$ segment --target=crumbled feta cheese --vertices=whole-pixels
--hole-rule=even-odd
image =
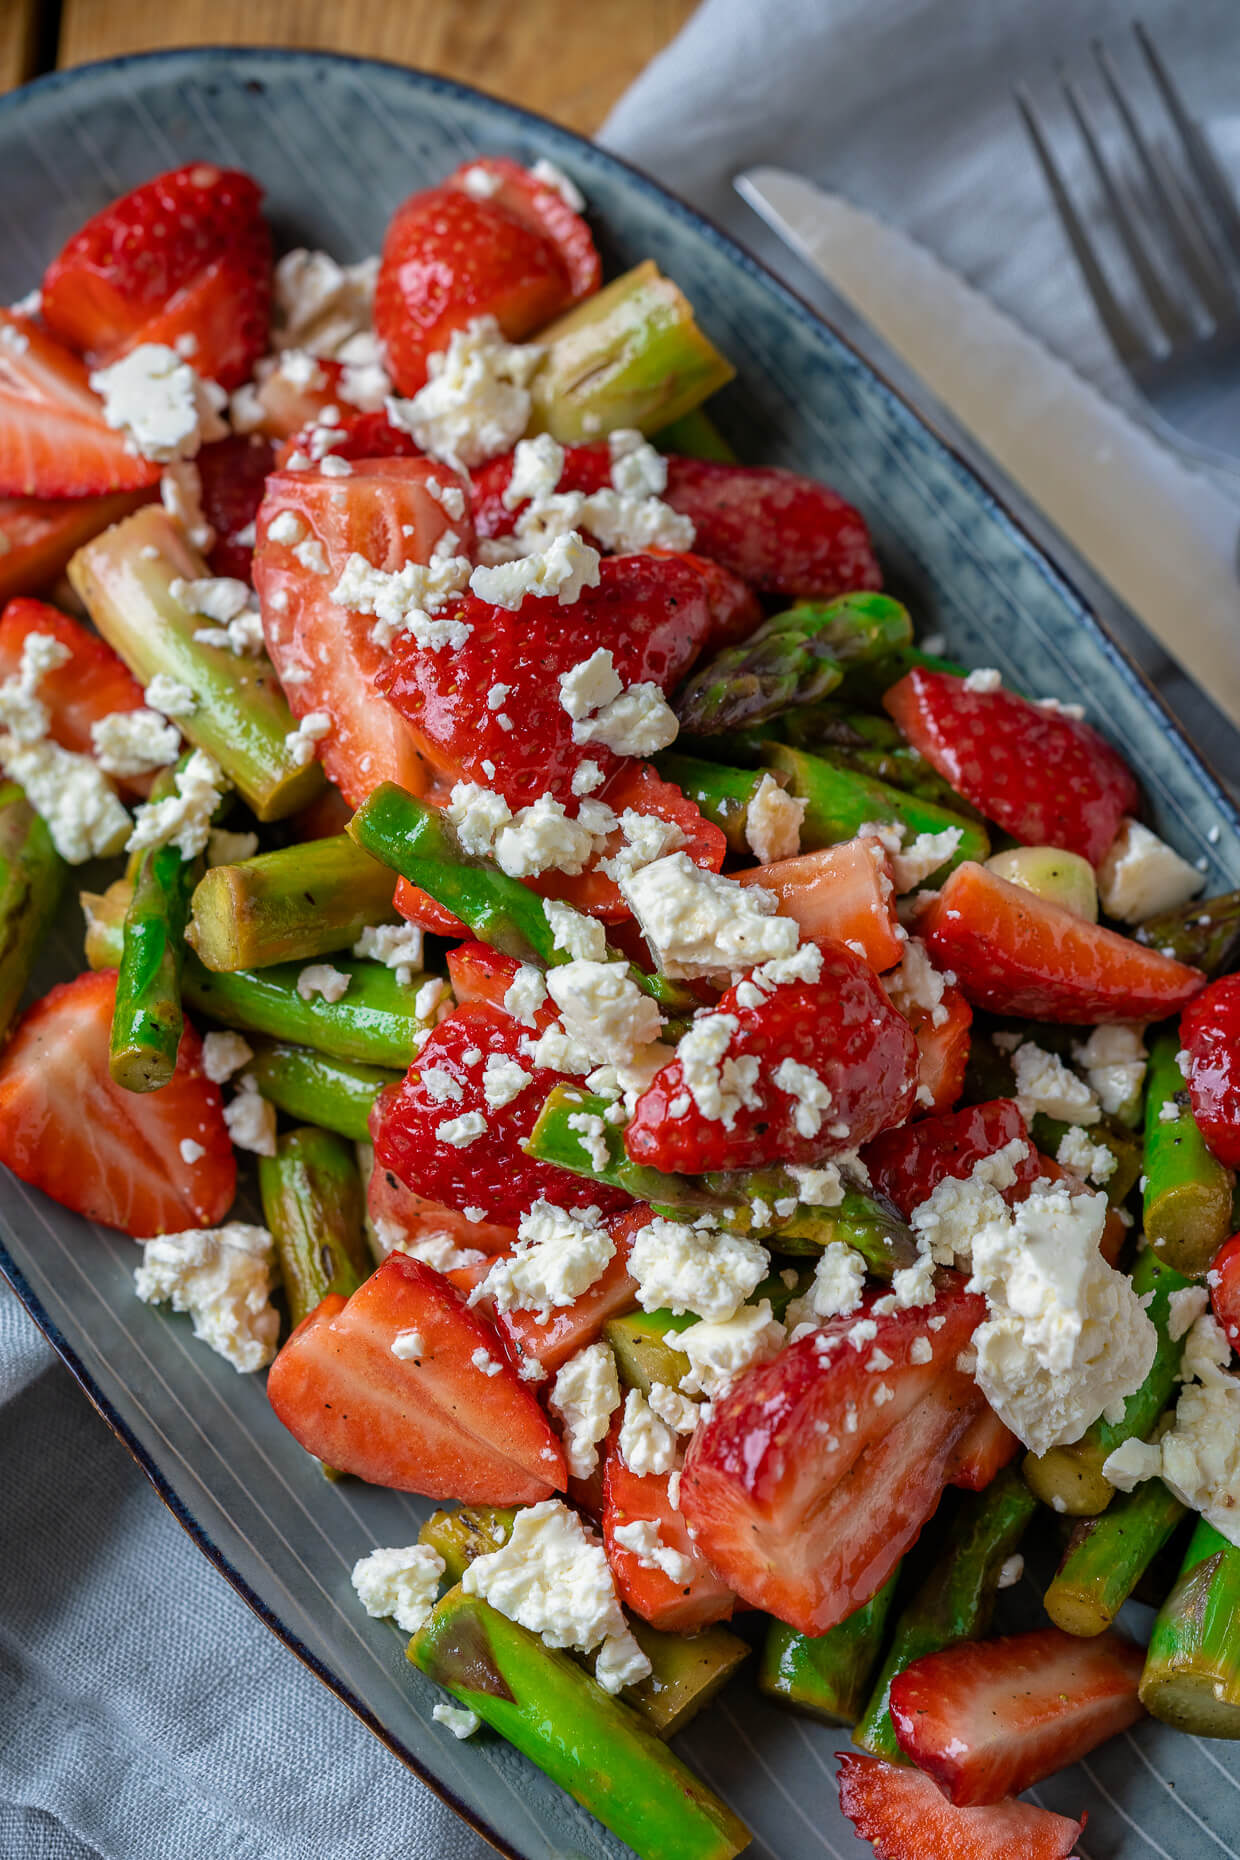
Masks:
[[[294,347],[313,355],[345,359],[348,345],[359,333],[369,334],[375,282],[380,262],[376,256],[344,267],[325,252],[296,248],[284,254],[274,267],[273,347],[282,352]]]
[[[500,1373],[502,1366],[501,1362],[490,1354],[485,1348],[481,1347],[473,1352],[471,1356],[472,1366],[487,1377],[494,1377]]]
[[[862,1255],[843,1242],[831,1241],[824,1248],[817,1262],[812,1283],[804,1294],[790,1303],[786,1315],[786,1323],[793,1333],[802,1325],[817,1326],[832,1317],[851,1314],[860,1307],[865,1282],[866,1263]]]
[[[955,854],[962,838],[962,829],[948,828],[936,834],[923,832],[905,848],[896,852],[892,858],[892,870],[897,893],[904,894],[914,890],[939,869]]]
[[[598,648],[587,658],[577,663],[559,677],[561,707],[572,720],[579,721],[606,705],[622,693],[623,685],[614,668],[613,655],[608,649]]]
[[[658,1476],[671,1472],[676,1462],[678,1451],[675,1431],[656,1415],[643,1394],[638,1389],[630,1389],[627,1393],[617,1444],[621,1459],[626,1467],[637,1476]]]
[[[502,337],[495,319],[488,315],[452,332],[448,347],[428,357],[428,382],[410,400],[389,400],[387,413],[394,424],[409,432],[424,452],[466,470],[512,448],[525,431],[532,406],[528,387],[544,356],[542,348],[511,346]]]
[[[686,1090],[702,1115],[732,1128],[739,1109],[755,1109],[762,1101],[757,1085],[761,1062],[756,1055],[728,1056],[728,1049],[740,1025],[734,1015],[716,1012],[700,1013],[681,1038],[676,1050]]]
[[[1209,1294],[1204,1286],[1187,1286],[1170,1294],[1168,1301],[1168,1314],[1167,1335],[1172,1342],[1178,1341],[1190,1331],[1195,1323],[1209,1308]]]
[[[793,954],[799,943],[799,926],[790,918],[777,915],[778,899],[758,885],[743,886],[719,874],[700,870],[682,850],[652,862],[620,880],[621,889],[663,973],[674,979],[716,976]]]
[[[483,1081],[483,1093],[488,1107],[493,1110],[499,1110],[511,1103],[531,1083],[531,1076],[516,1061],[498,1053],[490,1053],[486,1059]]]
[[[236,832],[214,827],[209,831],[206,858],[208,866],[213,867],[244,862],[254,857],[258,851],[259,844],[258,835],[254,832]]]
[[[558,900],[546,899],[543,906],[545,915],[552,932],[554,947],[564,951],[574,960],[601,962],[606,954],[606,934],[603,926],[598,920],[586,916]]]
[[[920,1247],[934,1263],[950,1266],[970,1263],[973,1232],[988,1224],[1001,1222],[1007,1211],[1001,1192],[1015,1185],[1018,1164],[1029,1155],[1029,1143],[1018,1137],[999,1150],[978,1161],[967,1178],[943,1177],[927,1200],[913,1209],[909,1219]]]
[[[453,1147],[462,1149],[468,1147],[487,1132],[487,1123],[484,1115],[477,1111],[471,1111],[437,1125],[436,1134],[439,1141]]]
[[[143,1262],[134,1273],[137,1296],[146,1303],[170,1303],[173,1309],[191,1316],[194,1335],[243,1373],[264,1368],[275,1356],[280,1318],[269,1297],[274,1281],[274,1247],[266,1228],[232,1222],[213,1229],[200,1229],[159,1236],[143,1244]]]
[[[824,1116],[832,1101],[832,1094],[820,1077],[809,1067],[790,1058],[784,1058],[772,1072],[772,1081],[778,1090],[795,1099],[794,1126],[798,1134],[807,1139],[816,1136],[821,1127]]]
[[[562,1422],[566,1460],[571,1477],[588,1479],[598,1464],[598,1444],[607,1434],[613,1412],[620,1403],[620,1390],[614,1355],[608,1344],[599,1340],[577,1351],[558,1371],[549,1398],[550,1411]]]
[[[102,399],[102,418],[108,427],[124,433],[126,450],[148,459],[163,462],[192,458],[203,444],[225,437],[229,428],[219,416],[229,397],[215,382],[202,379],[170,346],[145,342],[129,350],[118,361],[89,375],[90,386]]]
[[[297,978],[296,989],[300,999],[309,1002],[316,993],[329,1003],[338,1002],[350,987],[351,977],[348,973],[337,969],[329,963],[324,962],[308,965],[302,968]]]
[[[505,508],[513,510],[529,499],[542,500],[554,492],[562,474],[565,460],[565,448],[548,433],[541,433],[531,438],[520,440],[515,449],[510,477],[501,499]]]
[[[614,694],[572,723],[572,738],[577,745],[599,743],[621,756],[648,757],[667,747],[677,736],[679,725],[659,686],[651,681],[642,681],[624,689],[613,672],[608,684],[616,687]],[[604,657],[610,666],[611,652],[596,652],[587,665]]]
[[[577,818],[569,818],[563,805],[548,792],[538,797],[534,803],[519,810],[515,817],[496,834],[492,855],[503,871],[513,877],[530,877],[552,868],[573,875],[583,871],[595,851],[597,837],[580,813]]]
[[[248,1075],[240,1079],[238,1092],[224,1110],[224,1120],[233,1146],[260,1155],[271,1156],[276,1153],[277,1114],[275,1105],[260,1095],[255,1081]]]
[[[1126,1441],[1104,1461],[1103,1475],[1121,1490],[1130,1491],[1138,1481],[1157,1475],[1179,1501],[1203,1516],[1229,1542],[1240,1545],[1240,1377],[1230,1371],[1231,1349],[1214,1316],[1206,1313],[1197,1318],[1188,1334],[1182,1369],[1185,1379],[1171,1426],[1157,1442]]]
[[[396,1223],[381,1218],[375,1222],[375,1235],[383,1252],[399,1251],[428,1265],[437,1271],[445,1273],[472,1268],[481,1265],[487,1256],[477,1249],[458,1248],[450,1234],[440,1231],[408,1233]]]
[[[999,690],[1002,684],[1001,674],[993,668],[977,668],[969,673],[964,681],[964,688],[972,692],[989,693]]]
[[[476,783],[459,781],[452,789],[443,813],[455,830],[462,850],[473,857],[488,857],[493,855],[497,834],[512,821],[511,810],[501,795]]]
[[[613,1532],[614,1541],[622,1548],[635,1554],[641,1568],[660,1571],[680,1587],[691,1581],[695,1567],[694,1560],[663,1543],[659,1521],[655,1520],[634,1520],[628,1523],[618,1525]]]
[[[646,1398],[651,1411],[676,1434],[693,1433],[704,1413],[703,1407],[669,1385],[657,1381],[652,1383]]]
[[[745,1369],[776,1357],[786,1338],[785,1326],[773,1317],[769,1300],[763,1299],[756,1305],[745,1305],[729,1319],[721,1322],[699,1322],[680,1332],[667,1332],[664,1342],[688,1356],[691,1370],[681,1380],[682,1393],[699,1393],[713,1399],[722,1394]]]
[[[512,611],[518,610],[527,596],[554,598],[563,606],[577,601],[585,588],[598,586],[600,555],[573,530],[553,539],[544,550],[493,566],[481,565],[472,571],[469,584],[472,592],[480,599]]]
[[[732,1316],[770,1269],[766,1249],[744,1236],[723,1232],[700,1231],[689,1225],[656,1216],[632,1238],[627,1270],[637,1285],[637,1300],[646,1311],[669,1309],[676,1314],[687,1312],[717,1323]]]
[[[466,193],[476,200],[484,200],[492,197],[499,191],[503,184],[501,176],[480,165],[474,165],[465,170],[460,177],[461,185]]]
[[[392,572],[378,568],[356,551],[349,556],[339,580],[329,597],[332,602],[357,613],[375,616],[370,638],[385,651],[397,637],[408,633],[417,645],[427,650],[458,650],[468,642],[472,629],[460,617],[437,617],[441,609],[457,601],[466,592],[473,567],[467,556],[436,552],[428,564],[411,562]]]
[[[351,949],[354,956],[375,960],[394,971],[398,985],[409,986],[414,976],[420,969],[423,958],[423,932],[419,926],[405,922],[395,924],[384,924],[364,927]]]
[[[1046,1051],[1031,1041],[1023,1041],[1011,1055],[1016,1084],[1015,1097],[1027,1124],[1039,1113],[1058,1121],[1087,1125],[1096,1123],[1101,1113],[1095,1093],[1057,1055]]]
[[[1035,1454],[1074,1440],[1107,1408],[1133,1393],[1149,1373],[1158,1336],[1126,1276],[1110,1267],[1097,1248],[1108,1211],[1104,1195],[1072,1195],[1065,1183],[1037,1183],[1026,1200],[983,1224],[972,1236],[973,1289],[986,1293],[989,1315],[974,1335],[977,1383],[1001,1418]]]
[[[1015,1586],[1022,1578],[1024,1571],[1024,1559],[1020,1552],[1006,1558],[1001,1566],[996,1586],[1001,1591]]]
[[[425,1347],[422,1335],[415,1329],[406,1329],[397,1333],[390,1345],[391,1353],[401,1361],[418,1360],[423,1355]]]
[[[301,518],[292,510],[280,510],[267,526],[267,539],[277,544],[290,547],[302,541],[306,533],[305,526]]]
[[[68,864],[81,864],[90,858],[117,853],[125,843],[130,824],[130,817],[102,771],[91,758],[64,749],[47,737],[29,743],[7,732],[0,735],[0,767],[24,789],[27,799],[45,822],[57,851]]]
[[[496,1260],[486,1278],[470,1297],[477,1302],[482,1295],[499,1310],[530,1309],[540,1323],[549,1321],[551,1310],[571,1304],[596,1281],[616,1251],[611,1235],[598,1224],[597,1209],[567,1211],[541,1199],[519,1221],[518,1238],[511,1253]]]
[[[438,1104],[461,1101],[463,1094],[462,1085],[447,1068],[430,1065],[422,1065],[417,1072],[423,1088],[434,1103]]]
[[[67,663],[72,656],[70,649],[49,633],[30,632],[23,641],[18,671],[0,683],[0,728],[17,743],[34,744],[45,736],[50,724],[50,712],[36,693],[45,674]]]
[[[190,1138],[185,1138],[180,1141],[178,1148],[182,1161],[191,1167],[203,1157],[206,1153],[205,1147]]]
[[[199,702],[190,687],[166,674],[158,673],[151,679],[144,692],[145,703],[149,709],[171,718],[176,718],[191,715]]]
[[[1114,1174],[1118,1160],[1113,1151],[1104,1143],[1094,1144],[1081,1126],[1073,1124],[1064,1134],[1056,1153],[1056,1161],[1065,1168],[1071,1170],[1083,1179],[1103,1184]]]
[[[576,959],[547,972],[546,987],[561,1012],[565,1029],[595,1064],[623,1064],[644,1047],[657,1040],[663,1024],[657,1004],[636,985],[625,964]]]
[[[1105,1113],[1112,1116],[1138,1097],[1143,1087],[1146,1069],[1146,1051],[1140,1027],[1126,1024],[1112,1024],[1097,1027],[1084,1042],[1074,1045],[1073,1056],[1085,1070],[1090,1087],[1096,1094]]]
[[[253,1049],[241,1034],[231,1031],[207,1032],[203,1039],[202,1068],[207,1079],[217,1084],[224,1083],[253,1058]]]
[[[632,1640],[601,1543],[587,1531],[579,1516],[556,1498],[517,1511],[509,1541],[497,1551],[476,1558],[463,1572],[462,1587],[466,1593],[480,1596],[507,1618],[540,1635],[548,1646],[588,1653],[602,1644],[594,1676],[613,1693],[649,1673],[651,1665]]]
[[[546,1000],[547,991],[543,972],[535,966],[527,964],[521,966],[505,992],[503,1005],[506,1012],[524,1025],[535,1026],[537,1013]]]
[[[619,817],[619,825],[624,838],[623,844],[613,855],[600,861],[600,869],[619,883],[635,871],[684,845],[685,834],[674,822],[632,809],[625,809]],[[586,768],[602,777],[596,763],[583,763],[577,773]]]
[[[763,775],[747,809],[745,834],[749,847],[762,865],[794,857],[800,852],[800,831],[808,803],[789,794],[768,770]]]
[[[789,1165],[789,1173],[797,1185],[799,1201],[808,1207],[835,1207],[843,1201],[844,1189],[838,1161],[832,1161],[819,1168],[806,1165]]]
[[[332,727],[332,718],[326,710],[316,710],[308,713],[300,719],[295,729],[284,734],[284,743],[291,762],[297,767],[305,767],[315,759],[316,745],[328,735]]]
[[[606,1140],[607,1127],[602,1116],[578,1111],[570,1114],[567,1120],[568,1128],[577,1135],[579,1144],[591,1167],[599,1175],[606,1169],[610,1156],[609,1147]]]
[[[610,476],[612,488],[623,496],[636,498],[659,497],[667,487],[668,466],[666,457],[647,441],[639,430],[630,428],[613,429],[607,437],[611,463]]]
[[[189,542],[204,555],[212,548],[216,539],[216,532],[206,517],[201,502],[202,490],[201,477],[197,466],[190,459],[169,463],[161,475],[159,488],[162,505],[170,517],[179,524]]]
[[[481,1721],[477,1713],[469,1708],[442,1702],[434,1704],[432,1711],[432,1719],[446,1728],[460,1741],[472,1736],[480,1727]]]
[[[530,171],[534,178],[554,190],[571,210],[578,213],[584,213],[587,204],[584,195],[567,174],[548,158],[540,156]]]
[[[144,803],[136,812],[132,830],[126,842],[126,851],[143,851],[167,844],[175,845],[187,860],[194,857],[206,848],[213,815],[229,786],[218,764],[202,750],[196,749],[174,776],[176,793],[162,800]]]
[[[904,947],[904,954],[898,967],[885,973],[881,981],[894,1007],[912,1021],[922,1014],[930,1014],[932,1026],[939,1027],[948,1019],[948,1010],[943,999],[949,978],[931,962],[926,946],[919,938],[910,937]]]
[[[403,1632],[413,1634],[419,1630],[431,1613],[446,1566],[442,1557],[428,1545],[416,1544],[402,1548],[378,1548],[354,1564],[351,1578],[352,1584],[368,1615],[377,1618],[392,1618]]]
[[[1150,916],[1185,904],[1202,889],[1205,876],[1150,830],[1132,817],[1126,817],[1097,871],[1099,901],[1107,915],[1127,923],[1138,923]]]

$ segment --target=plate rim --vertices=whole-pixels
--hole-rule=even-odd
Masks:
[[[1193,743],[1151,677],[1132,659],[1072,577],[987,475],[985,455],[977,462],[940,425],[933,410],[921,406],[839,326],[708,213],[690,204],[633,161],[540,113],[474,85],[396,61],[322,49],[257,44],[199,44],[127,53],[43,73],[0,97],[0,130],[32,100],[84,84],[106,73],[213,62],[234,68],[252,57],[287,64],[385,71],[416,91],[481,103],[530,130],[582,149],[623,171],[632,185],[654,197],[663,210],[707,239],[723,259],[749,273],[815,334],[824,330],[908,417],[930,434],[954,467],[999,516],[1043,580],[1054,586],[1124,680],[1144,698],[1165,733],[1173,737],[1196,782],[1236,831],[1240,833],[1240,805],[1233,801],[1213,766]],[[92,1375],[26,1279],[0,1233],[0,1272],[38,1329],[67,1368],[96,1412],[132,1457],[170,1514],[262,1623],[420,1782],[507,1860],[528,1860],[488,1820],[454,1792],[368,1708],[339,1673],[319,1659],[250,1585],[175,1490],[173,1484]]]

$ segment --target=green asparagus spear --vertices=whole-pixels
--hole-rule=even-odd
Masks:
[[[56,851],[47,827],[16,784],[0,779],[0,1042],[4,1037],[16,1013],[26,985],[56,912],[67,868]]]
[[[978,815],[920,753],[904,739],[895,723],[884,715],[871,714],[830,700],[791,709],[748,729],[730,731],[697,739],[685,734],[680,740],[685,752],[751,767],[763,764],[766,742],[775,741],[813,753],[975,819]]]
[[[194,892],[187,940],[208,968],[219,972],[262,967],[281,961],[307,961],[351,946],[368,925],[397,921],[392,905],[392,871],[357,848],[346,833],[262,854],[234,865],[220,865],[207,872]]]
[[[769,619],[744,642],[724,649],[690,675],[674,704],[683,730],[701,735],[751,727],[794,706],[816,704],[840,685],[846,663],[879,655],[910,640],[912,628],[906,608],[886,595],[858,591],[827,602],[801,602]]]
[[[531,1759],[645,1860],[729,1860],[749,1843],[749,1832],[626,1705],[609,1696],[576,1662],[458,1587],[448,1592],[408,1646],[410,1659]]]
[[[664,453],[721,463],[737,463],[737,454],[702,407],[698,407],[651,434],[652,442]]]
[[[747,835],[750,808],[769,771],[730,768],[724,765],[675,753],[665,753],[655,758],[656,767],[663,778],[679,787],[684,794],[697,805],[702,813],[725,833],[730,850],[752,862],[753,854]],[[781,776],[775,776],[782,787],[787,784]]]
[[[1197,967],[1213,978],[1234,969],[1240,961],[1240,889],[1205,900],[1195,900],[1147,919],[1131,932],[1137,941],[1171,954],[1184,963]]]
[[[124,920],[123,941],[110,1039],[109,1068],[113,1080],[133,1092],[154,1091],[167,1084],[174,1074],[183,1027],[181,989],[190,896],[202,863],[200,858],[186,859],[177,846],[168,843],[136,855],[132,895]],[[152,787],[151,799],[157,802],[175,793],[175,773],[166,770]]]
[[[690,1367],[688,1356],[666,1343],[667,1334],[686,1328],[694,1320],[690,1314],[677,1315],[661,1310],[650,1312],[636,1310],[605,1322],[603,1333],[615,1356],[619,1378],[625,1387],[634,1387],[647,1396],[655,1382],[677,1388]]]
[[[758,1676],[759,1689],[775,1700],[832,1724],[855,1724],[867,1699],[899,1577],[899,1567],[876,1595],[841,1623],[819,1636],[806,1636],[784,1623],[773,1619],[767,1629]]]
[[[945,871],[965,860],[985,860],[990,846],[985,829],[974,820],[882,782],[782,744],[769,744],[766,757],[769,766],[789,776],[789,792],[808,803],[801,830],[802,850],[812,850],[853,838],[863,824],[872,822],[902,825],[910,838],[956,828],[961,834],[955,850],[944,863]]]
[[[304,1000],[297,990],[302,964],[280,964],[259,970],[217,974],[207,970],[192,952],[187,952],[182,977],[183,998],[191,1008],[239,1030],[260,1033],[345,1060],[405,1071],[433,1025],[438,1001],[422,993],[422,985],[438,978],[419,976],[408,987],[397,982],[394,972],[368,959],[338,958],[332,965],[350,978],[346,993],[334,1003],[315,992]],[[88,921],[87,959],[93,967],[116,967],[121,955],[123,922],[131,891],[123,880],[103,894],[81,894]]]
[[[401,1077],[394,1071],[331,1057],[307,1047],[255,1039],[254,1058],[246,1069],[261,1094],[287,1114],[360,1143],[369,1137],[369,1115],[379,1091]]]
[[[1174,1389],[1184,1348],[1184,1336],[1173,1340],[1169,1333],[1171,1295],[1192,1283],[1148,1248],[1138,1256],[1132,1275],[1133,1288],[1140,1297],[1150,1296],[1146,1311],[1157,1332],[1156,1354],[1146,1381],[1125,1401],[1123,1419],[1115,1424],[1100,1418],[1073,1444],[1054,1447],[1039,1455],[1027,1454],[1023,1467],[1025,1479],[1040,1500],[1058,1512],[1076,1516],[1094,1516],[1108,1508],[1116,1492],[1102,1472],[1103,1464],[1113,1450],[1130,1437],[1145,1438],[1154,1428]]]
[[[1139,1689],[1141,1701],[1153,1716],[1197,1737],[1240,1739],[1240,1584],[1240,1551],[1202,1518],[1192,1536],[1178,1580],[1156,1618]]]
[[[1186,1509],[1156,1477],[1137,1486],[1130,1494],[1119,1494],[1104,1515],[1079,1521],[1044,1598],[1045,1609],[1055,1625],[1076,1636],[1091,1637],[1106,1631],[1155,1556],[1173,1534]]]
[[[545,430],[564,443],[591,442],[617,428],[638,428],[644,433],[657,432],[691,411],[731,379],[736,372],[697,326],[691,305],[677,287],[648,259],[606,286],[540,332],[538,342],[547,354],[532,384],[531,432]]]
[[[1145,1135],[1144,1227],[1147,1237],[1160,1256],[1177,1269],[1191,1275],[1203,1274],[1231,1230],[1232,1175],[1207,1149],[1190,1107],[1184,1079],[1177,1062],[1178,1041],[1173,1031],[1161,1032],[1151,1043],[1147,1085]]]
[[[895,1738],[888,1707],[892,1680],[916,1659],[962,1640],[983,1636],[988,1629],[1003,1565],[1015,1551],[1038,1506],[1014,1468],[1007,1468],[982,1492],[965,1494],[954,1520],[946,1548],[897,1621],[892,1645],[878,1675],[867,1706],[853,1733],[853,1743],[873,1754],[897,1763],[908,1762]]]
[[[285,741],[295,724],[268,658],[234,654],[231,650],[195,641],[193,635],[211,624],[188,611],[171,593],[172,581],[206,578],[208,566],[159,504],[147,505],[80,548],[68,566],[69,578],[98,628],[144,686],[159,672],[189,687],[197,701],[191,713],[177,720],[186,736],[215,759],[261,821],[281,819],[311,801],[324,784],[319,763],[298,764]]]
[[[280,1263],[291,1324],[295,1327],[330,1293],[349,1298],[371,1271],[363,1234],[361,1183],[352,1147],[343,1138],[323,1130],[303,1126],[280,1137],[275,1156],[259,1158],[259,1185],[266,1225],[271,1232]]]
[[[513,1508],[473,1505],[437,1509],[419,1528],[418,1542],[435,1550],[444,1561],[446,1579],[451,1585],[459,1582],[467,1566],[480,1556],[492,1553],[508,1540],[516,1513]]]
[[[858,661],[849,667],[839,695],[852,703],[877,706],[886,690],[912,670],[919,667],[963,677],[967,668],[956,662],[910,645],[898,648],[879,657]]]

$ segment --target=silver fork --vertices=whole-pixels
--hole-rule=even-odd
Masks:
[[[1060,71],[1064,99],[1081,138],[1107,210],[1112,237],[1128,272],[1127,290],[1114,286],[1103,243],[1079,208],[1028,90],[1018,86],[1015,97],[1061,222],[1098,313],[1123,367],[1172,438],[1215,463],[1240,464],[1240,213],[1227,178],[1203,132],[1190,115],[1146,29],[1135,23],[1132,31],[1161,103],[1164,128],[1172,130],[1173,155],[1159,133],[1142,124],[1140,108],[1105,47],[1095,40],[1092,48],[1098,79],[1120,130],[1117,155],[1105,152],[1099,118],[1080,84]]]

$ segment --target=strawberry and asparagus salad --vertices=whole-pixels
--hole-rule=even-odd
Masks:
[[[0,1031],[0,1158],[25,1182],[141,1243],[137,1296],[189,1315],[196,1336],[241,1372],[265,1371],[273,1411],[321,1468],[441,1502],[413,1544],[357,1548],[358,1603],[407,1634],[409,1659],[441,1686],[444,1735],[487,1727],[516,1744],[646,1860],[718,1860],[745,1848],[748,1831],[666,1743],[740,1668],[775,1701],[855,1731],[838,1773],[843,1810],[883,1860],[1070,1855],[1082,1823],[1017,1797],[1147,1712],[1201,1736],[1240,1737],[1240,1235],[1229,1239],[1240,1124],[1240,893],[1202,901],[1203,875],[1148,830],[1132,771],[1073,705],[1032,700],[937,655],[882,584],[863,518],[826,485],[733,457],[701,404],[731,376],[677,287],[648,262],[605,283],[580,195],[554,168],[478,159],[396,211],[380,259],[351,267],[300,249],[275,264],[254,182],[203,163],[154,179],[89,221],[0,325]],[[17,1012],[71,867],[111,854],[125,870],[89,875],[85,972]],[[1039,1538],[1062,1556],[1033,1631],[993,1637],[993,1608]],[[265,1225],[232,1220],[238,1149],[254,1153]],[[1131,1594],[1160,1604],[1147,1649],[1111,1625]]]

